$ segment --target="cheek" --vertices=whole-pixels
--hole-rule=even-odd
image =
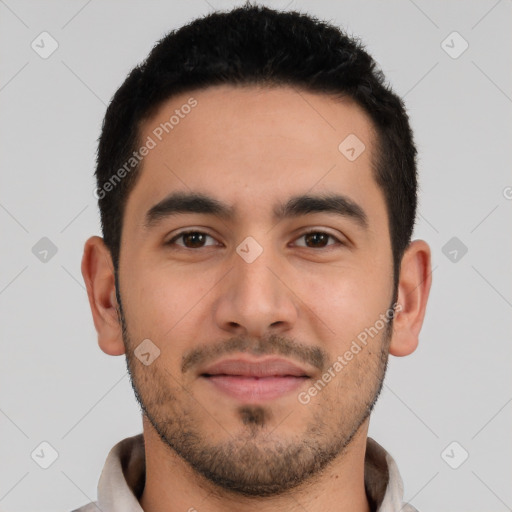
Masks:
[[[177,267],[155,267],[142,272],[135,264],[132,270],[132,278],[126,280],[128,284],[124,286],[123,305],[126,301],[126,313],[131,331],[141,336],[165,342],[170,338],[176,338],[176,333],[182,332],[191,326],[197,327],[194,317],[200,309],[201,300],[204,299],[216,281],[213,277],[201,272],[188,273]],[[131,275],[129,270],[126,275]]]
[[[361,330],[374,324],[381,314],[385,312],[388,306],[388,300],[391,294],[392,276],[381,267],[375,264],[364,265],[361,259],[357,265],[353,264],[333,267],[319,271],[314,274],[309,273],[302,287],[305,298],[304,302],[334,331],[333,337],[338,341],[345,340],[349,337],[357,335]]]

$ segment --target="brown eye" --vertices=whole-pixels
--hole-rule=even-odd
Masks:
[[[205,246],[205,242],[207,238],[214,239],[209,235],[199,231],[186,231],[188,232],[183,232],[177,235],[167,242],[166,245],[174,245],[176,241],[181,239],[184,243],[176,245],[191,249],[195,249],[200,248]]]
[[[332,235],[326,232],[320,231],[311,231],[303,234],[299,239],[305,239],[305,245],[299,245],[303,247],[314,248],[323,248],[329,245],[337,245],[335,244],[329,244],[327,240],[332,239],[339,243],[339,240]]]

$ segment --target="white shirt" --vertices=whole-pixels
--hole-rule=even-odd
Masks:
[[[145,452],[143,434],[139,434],[125,439],[116,444],[111,450],[108,455],[98,483],[98,497],[96,502],[92,502],[77,509],[72,512],[106,512],[144,512],[138,500],[142,494],[145,483]],[[403,502],[403,483],[394,460],[378,443],[371,438],[367,438],[367,448],[365,458],[365,483],[366,493],[373,512],[418,512],[414,507]]]

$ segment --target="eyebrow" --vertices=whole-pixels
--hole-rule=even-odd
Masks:
[[[354,220],[361,227],[368,228],[368,218],[361,206],[345,196],[336,194],[306,195],[293,196],[286,202],[275,205],[273,212],[274,220],[278,221],[287,218],[294,218],[310,214],[322,212],[334,214]],[[201,193],[175,192],[166,197],[148,210],[145,217],[144,226],[147,230],[154,228],[164,219],[176,215],[190,213],[211,215],[224,220],[229,220],[235,217],[235,209],[231,206],[210,196]]]

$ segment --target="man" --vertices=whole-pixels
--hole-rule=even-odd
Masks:
[[[416,209],[416,151],[404,106],[363,48],[336,28],[305,15],[248,5],[225,13],[212,13],[162,38],[143,64],[133,70],[115,95],[107,111],[99,143],[96,177],[104,238],[92,237],[85,244],[82,269],[101,350],[110,355],[125,354],[135,394],[143,412],[143,434],[123,440],[111,450],[98,484],[98,503],[84,506],[79,511],[250,511],[254,510],[361,511],[415,510],[402,502],[402,481],[392,457],[367,435],[370,414],[381,389],[389,355],[403,356],[415,351],[431,284],[429,246],[422,240],[411,241]]]

